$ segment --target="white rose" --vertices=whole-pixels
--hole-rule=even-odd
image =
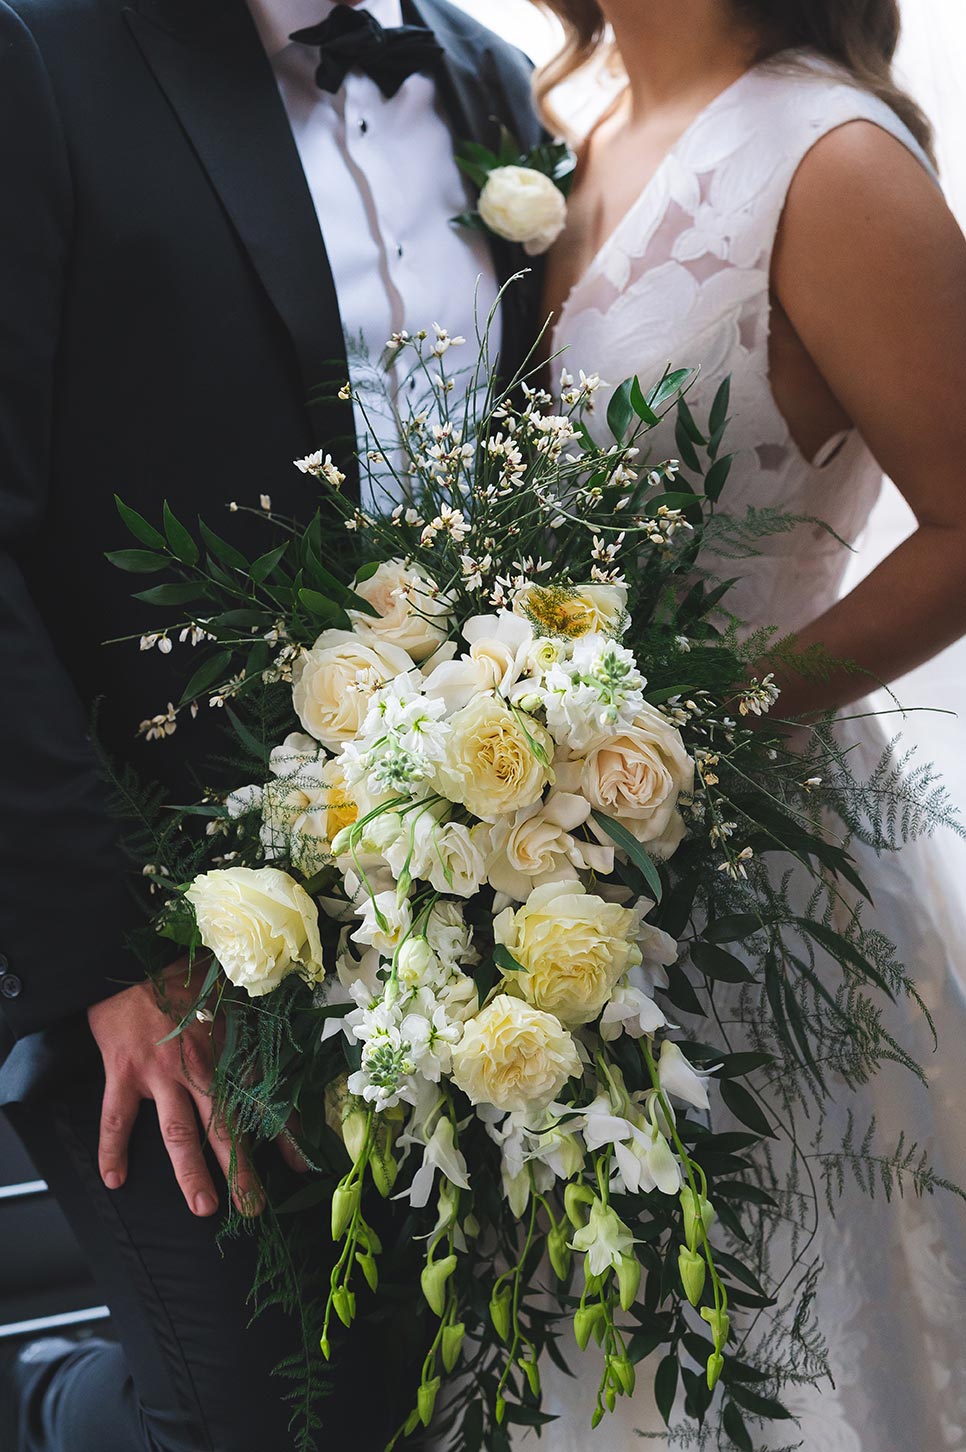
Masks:
[[[333,751],[358,736],[367,715],[372,695],[391,680],[414,669],[414,662],[407,652],[369,632],[328,630],[319,637],[311,649],[303,652],[295,665],[293,675],[293,705],[303,727],[312,736]]]
[[[466,1023],[460,1043],[452,1050],[452,1075],[457,1085],[475,1105],[489,1104],[502,1111],[524,1111],[544,1108],[555,1099],[567,1081],[581,1072],[580,1058],[573,1039],[556,1018],[504,993]]]
[[[657,858],[668,858],[676,850],[686,831],[678,806],[679,797],[694,790],[694,763],[685,750],[680,733],[660,712],[645,704],[639,711],[634,723],[610,736],[601,735],[582,761],[563,763],[558,770],[558,785],[563,789],[582,793],[595,808],[624,825]]]
[[[513,818],[503,818],[489,828],[474,829],[477,836],[487,835],[486,877],[495,890],[522,903],[535,887],[552,882],[576,880],[581,870],[593,870],[602,876],[613,872],[614,849],[594,841],[579,840],[572,834],[587,821],[591,809],[584,797],[555,791],[543,802],[517,812]]]
[[[505,946],[525,971],[513,975],[514,988],[531,1004],[555,1015],[568,1027],[590,1023],[600,1014],[623,975],[641,963],[641,953],[635,939],[640,920],[639,913],[586,892],[580,883],[551,883],[535,889],[521,909],[507,909],[494,921],[494,941]]]
[[[443,700],[448,714],[463,708],[476,697],[488,692],[497,692],[508,695],[528,660],[533,631],[526,621],[503,610],[499,614],[471,617],[461,631],[471,649],[459,659],[439,664],[428,676],[422,692],[429,698]]]
[[[503,239],[523,244],[528,255],[535,256],[547,251],[563,230],[566,219],[566,202],[563,194],[551,178],[532,168],[509,164],[491,171],[483,188],[478,205],[479,214],[487,227]]]
[[[547,731],[532,718],[523,717],[494,696],[477,697],[450,718],[450,732],[438,774],[438,789],[447,799],[463,804],[473,815],[485,821],[495,821],[500,817],[538,802],[554,773],[551,764],[554,745]]]
[[[319,981],[324,975],[317,908],[307,893],[294,879],[280,869],[234,867],[201,874],[185,892],[193,907],[202,944],[214,954],[228,978],[254,998],[272,992],[289,972],[298,971],[309,981]]]
[[[383,641],[407,651],[414,661],[421,661],[434,652],[447,637],[453,601],[440,593],[436,586],[418,566],[398,558],[380,564],[368,579],[352,583],[354,592],[369,602],[379,613],[377,618],[352,609],[347,612],[358,628],[362,627]]]
[[[574,586],[528,584],[521,587],[514,596],[512,611],[529,621],[537,635],[575,640],[588,635],[620,635],[627,626],[627,586],[591,584]]]

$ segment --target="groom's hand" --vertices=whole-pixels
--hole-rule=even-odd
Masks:
[[[232,1165],[232,1139],[228,1127],[217,1114],[210,1093],[214,1067],[213,1025],[191,1021],[180,1035],[162,1043],[196,998],[186,958],[165,969],[160,986],[150,981],[130,987],[88,1008],[88,1020],[103,1060],[106,1081],[100,1121],[99,1170],[107,1189],[119,1189],[126,1181],[128,1144],[142,1100],[154,1100],[163,1139],[179,1186],[192,1213],[208,1217],[217,1211],[219,1198],[204,1155],[198,1122],[199,1118],[239,1211],[249,1215],[261,1213],[264,1203],[263,1189],[242,1145],[237,1144]],[[204,975],[206,964],[194,969]]]

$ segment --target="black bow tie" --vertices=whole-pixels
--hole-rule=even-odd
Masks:
[[[337,3],[331,14],[320,24],[293,32],[290,41],[319,47],[320,62],[316,72],[316,82],[321,89],[334,93],[340,89],[349,70],[358,69],[374,80],[387,98],[395,95],[404,81],[414,74],[431,68],[442,54],[442,49],[430,29],[419,25],[406,25],[387,30],[367,11],[357,9],[346,3]]]

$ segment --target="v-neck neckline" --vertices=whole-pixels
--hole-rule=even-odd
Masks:
[[[774,62],[777,57],[771,56],[749,67],[708,101],[695,115],[673,143],[667,149],[646,183],[594,253],[587,265],[573,283],[559,309],[557,323],[559,327],[577,294],[598,271],[602,262],[649,199],[658,183],[681,150],[696,132],[719,107],[741,89],[746,81],[765,66]]]

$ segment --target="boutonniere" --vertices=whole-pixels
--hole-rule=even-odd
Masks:
[[[563,230],[566,219],[566,199],[572,183],[577,159],[565,143],[544,143],[523,154],[517,141],[507,129],[503,127],[499,152],[494,152],[478,143],[470,141],[459,143],[455,153],[457,164],[480,190],[477,209],[454,218],[455,223],[491,233],[505,240],[522,245],[527,255],[536,256],[546,252]]]

